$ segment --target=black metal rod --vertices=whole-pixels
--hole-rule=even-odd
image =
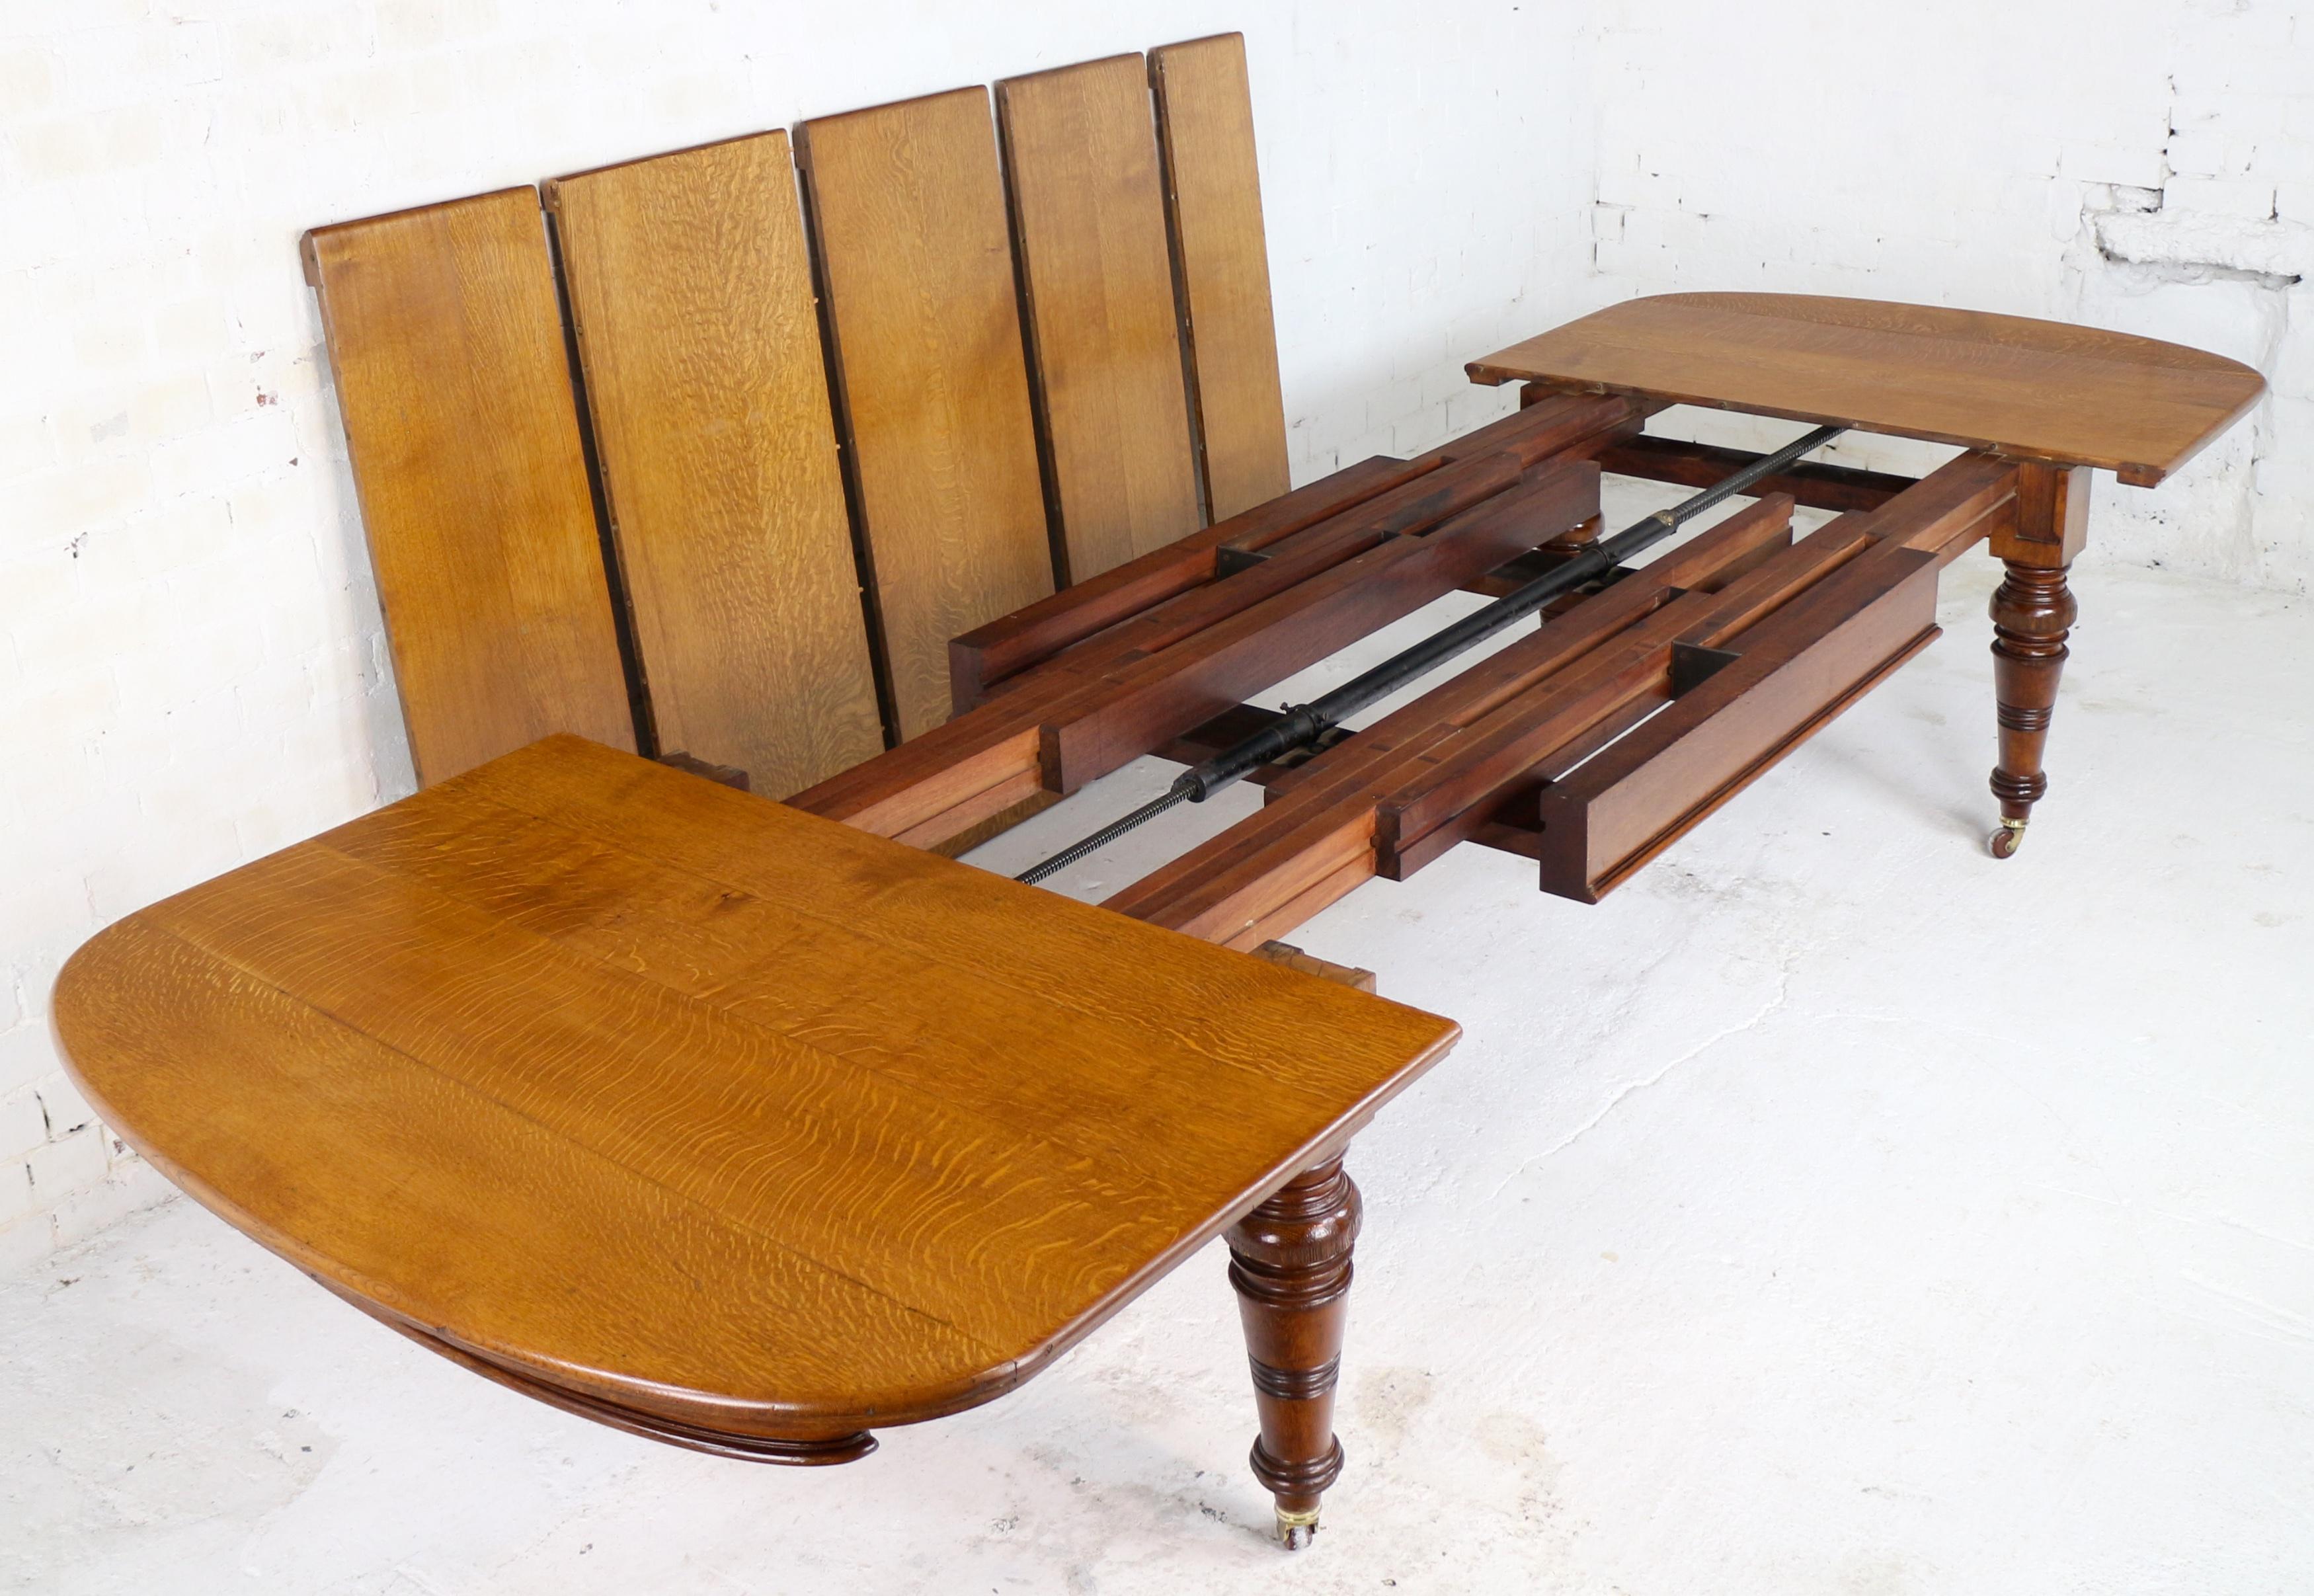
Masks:
[[[1190,798],[1191,794],[1177,781],[1166,793],[1019,874],[1014,879],[1033,885],[1069,867]]]
[[[1815,429],[1668,509],[1655,513],[1610,537],[1599,539],[1565,562],[1308,703],[1290,706],[1269,726],[1185,772],[1163,795],[1014,877],[1028,884],[1038,883],[1184,801],[1201,802],[1262,765],[1315,742],[1344,719],[1537,611],[1553,598],[1603,576],[1624,560],[1673,534],[1683,524],[1784,468],[1839,436],[1846,428],[1829,425]]]

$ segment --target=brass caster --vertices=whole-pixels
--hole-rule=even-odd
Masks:
[[[2003,818],[1999,828],[1990,837],[1988,846],[1994,858],[2006,859],[2012,857],[2020,846],[2027,822],[2023,819]]]
[[[1304,1512],[1294,1512],[1280,1507],[1276,1512],[1278,1539],[1286,1550],[1301,1550],[1313,1542],[1319,1524],[1320,1512],[1314,1509]]]

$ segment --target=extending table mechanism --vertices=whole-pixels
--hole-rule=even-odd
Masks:
[[[1261,767],[1318,746],[1341,730],[1347,717],[1382,700],[1559,599],[1574,597],[1586,585],[1613,575],[1620,562],[1675,533],[1685,522],[1746,489],[1837,436],[1840,428],[1816,428],[1770,455],[1762,456],[1682,503],[1647,516],[1611,538],[1594,540],[1568,550],[1551,568],[1307,704],[1288,706],[1279,717],[1184,772],[1163,795],[1029,868],[1016,877],[1028,884],[1040,881],[1182,802],[1201,802]]]
[[[2006,462],[1966,454],[1874,509],[1846,516],[1794,542],[1788,496],[1762,498],[1303,765],[1268,776],[1265,808],[1108,899],[1109,908],[1241,948],[1279,936],[1375,875],[1402,880],[1461,842],[1479,842],[1536,858],[1545,890],[1593,902],[1809,736],[1933,637],[1936,570],[2009,514],[2018,471]]]

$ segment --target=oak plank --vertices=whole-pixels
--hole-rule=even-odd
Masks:
[[[839,824],[563,739],[552,739],[470,774],[459,793],[468,800],[486,798],[602,842],[619,843],[813,920],[835,918],[885,943],[947,960],[1011,989],[1050,1023],[1073,1023],[1077,1014],[1123,1016],[1157,1037],[1234,1068],[1263,1069],[1271,1040],[1244,1027],[1244,1005],[1264,1001],[1233,965],[1212,965],[1184,951],[1194,944],[1132,942],[1142,966],[1130,980],[1087,982],[1087,964],[1119,957],[1113,915],[944,859],[936,871],[921,868],[918,851]],[[1338,1065],[1308,1063],[1314,1079],[1338,1066],[1338,1086],[1347,1086],[1390,1042],[1390,1025],[1367,1040],[1338,1036]],[[799,872],[795,860],[807,855],[815,868]]]
[[[1084,580],[1170,544],[1202,524],[1146,70],[1134,53],[1004,80],[996,84],[996,101],[1029,346],[1031,379],[1065,584]]]
[[[777,130],[554,180],[548,184],[613,529],[659,745],[747,771],[755,790],[779,795],[807,787],[881,751],[884,745],[787,136]]]
[[[623,749],[635,746],[634,727],[573,400],[545,229],[535,191],[526,186],[312,230],[302,244],[308,279],[315,288],[413,763],[420,784],[433,783],[552,732],[570,731]]]
[[[230,892],[196,890],[158,906],[153,923],[524,1115],[781,1246],[897,1301],[942,1301],[944,1322],[991,1345],[1042,1339],[1074,1303],[1113,1285],[1121,1259],[1082,1246],[1091,1237],[1112,1236],[1128,1255],[1166,1239],[1140,1226],[1165,1221],[1163,1172],[1069,1152],[1025,1122],[850,1066],[808,1040],[746,1019],[738,1002],[694,1000],[649,971],[622,970],[398,872],[367,866],[323,843],[294,848],[252,866]],[[623,1057],[614,1098],[600,1092],[604,1054],[643,1036],[660,1040]],[[1047,1261],[1024,1275],[1000,1235]],[[252,913],[252,902],[297,905],[297,914]]]
[[[792,912],[734,886],[557,823],[479,798],[452,814],[398,813],[375,825],[331,833],[331,850],[622,972],[631,973],[778,1036],[808,1039],[812,1049],[965,1113],[992,1114],[1004,1125],[1025,1126],[1073,1159],[1139,1171],[1139,1149],[1161,1142],[1171,1111],[1161,1086],[1168,1059],[1133,1024],[1116,1016],[1079,1009],[1064,1032],[1039,1044],[1038,1068],[1026,1070],[1007,1036],[1018,995],[933,951],[879,936],[876,925]],[[1301,1110],[1275,1101],[1228,1133],[1250,1145],[1290,1131]],[[938,1021],[895,1028],[890,1002],[873,992],[878,983],[905,983],[910,1003]],[[535,883],[576,871],[595,886],[586,895],[542,895]],[[1164,1182],[1162,1169],[1141,1170],[1137,1177]]]
[[[986,91],[975,87],[807,121],[795,129],[834,366],[839,431],[850,454],[872,613],[879,627],[899,738],[913,738],[948,719],[947,641],[1054,591],[1054,569],[1035,443],[1002,190]]]
[[[1200,444],[1199,463],[1211,519],[1223,520],[1285,491],[1288,481],[1287,446],[1249,81],[1241,34],[1229,33],[1161,47],[1149,52],[1149,70],[1163,154],[1165,195]]]

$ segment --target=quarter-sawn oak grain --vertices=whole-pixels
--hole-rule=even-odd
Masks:
[[[1139,55],[1126,55],[1002,81],[996,93],[1040,420],[1070,582],[1082,581],[1171,543],[1200,526],[1197,485],[1146,70]]]
[[[1223,520],[1287,491],[1287,448],[1248,75],[1241,34],[1231,33],[1159,48],[1150,53],[1151,79],[1164,161],[1166,197],[1195,410],[1200,419],[1200,461],[1211,520]]]
[[[535,1387],[720,1436],[808,1437],[937,1416],[1014,1386],[1295,1173],[1325,1157],[1454,1039],[1451,1022],[1072,902],[569,736],[547,740],[130,916],[77,953],[58,981],[56,1021],[77,1076],[109,1122],[208,1205],[380,1317]]]
[[[802,789],[883,750],[883,736],[835,446],[811,284],[786,134],[775,131],[562,178],[548,184],[614,534],[659,745],[747,771],[755,790],[774,796]]]
[[[809,121],[797,128],[845,441],[852,450],[862,539],[902,739],[941,724],[949,716],[948,640],[1052,593],[1055,575],[1034,437],[1005,208],[986,90],[974,87]]]
[[[2154,485],[2245,413],[2265,390],[2262,377],[2248,366],[2181,345],[2061,323],[1977,312],[1851,299],[1753,293],[1689,293],[1643,297],[1612,306],[1470,364],[1474,381],[1527,379],[1821,422],[1944,442],[2016,458],[2111,469],[2133,486]]]
[[[313,230],[304,240],[307,275],[316,290],[413,762],[420,783],[436,782],[553,732],[569,731],[620,747],[633,747],[632,719],[573,402],[543,220],[534,190],[524,187]]]

